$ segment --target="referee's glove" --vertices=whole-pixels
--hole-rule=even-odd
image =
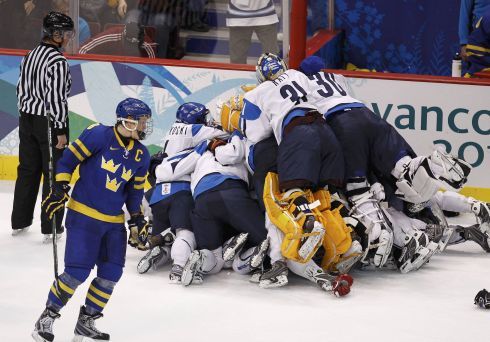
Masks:
[[[147,250],[146,245],[148,238],[149,234],[151,234],[152,227],[150,223],[145,220],[143,213],[139,213],[131,216],[130,220],[128,220],[128,227],[130,231],[128,242],[129,245],[140,250]]]
[[[56,212],[60,210],[64,210],[65,203],[70,199],[68,194],[70,187],[67,182],[55,182],[52,186],[48,195],[43,201],[41,205],[42,209],[47,215],[50,221]]]

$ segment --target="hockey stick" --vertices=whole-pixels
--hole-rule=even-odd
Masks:
[[[49,172],[48,183],[49,189],[52,189],[54,182],[54,166],[53,153],[52,132],[50,122],[50,118],[51,114],[48,110],[46,115],[47,119],[48,131],[48,141],[49,157],[48,168]],[[53,250],[54,266],[54,270],[56,289],[58,284],[58,263],[57,242],[56,219],[56,212],[52,219],[52,240]]]

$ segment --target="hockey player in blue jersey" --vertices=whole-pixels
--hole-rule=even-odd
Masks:
[[[466,51],[468,58],[469,66],[468,73],[472,75],[476,72],[483,71],[490,71],[490,7],[478,20],[473,31],[472,31],[468,37],[468,43],[466,46]]]
[[[206,126],[209,110],[202,104],[194,102],[187,102],[178,107],[176,114],[176,121],[169,130],[164,140],[164,150],[152,159],[150,173],[156,180],[156,184],[149,200],[153,218],[152,242],[164,229],[170,227],[176,238],[171,248],[169,256],[165,246],[156,245],[144,256],[138,264],[138,273],[145,273],[153,266],[157,266],[170,256],[173,261],[172,269],[169,276],[172,283],[179,283],[184,265],[196,245],[190,217],[191,212],[194,207],[194,201],[192,197],[190,183],[190,172],[173,177],[179,170],[174,169],[179,165],[180,160],[190,154],[195,146],[205,140],[211,140],[218,137],[225,137],[229,135],[218,128]],[[162,166],[162,161],[168,157],[165,161]],[[167,170],[168,165],[171,169]]]
[[[32,336],[37,341],[53,341],[54,337],[52,327],[54,320],[60,317],[59,313],[74,293],[77,287],[87,279],[92,269],[97,265],[97,276],[91,283],[85,301],[85,305],[81,307],[73,341],[109,341],[109,335],[101,332],[95,328],[94,321],[102,316],[102,312],[123,272],[126,250],[126,232],[122,207],[125,205],[131,217],[128,223],[129,228],[138,231],[138,238],[143,242],[147,238],[149,226],[140,210],[149,162],[149,155],[145,146],[140,142],[151,130],[151,110],[143,101],[127,97],[116,108],[117,122],[115,126],[91,125],[65,150],[56,167],[56,181],[53,185],[49,195],[42,203],[42,208],[50,217],[58,210],[62,210],[66,202],[68,208],[65,222],[67,230],[64,271],[52,284],[44,311],[36,323]],[[77,165],[81,176],[76,183],[70,197],[68,184]]]

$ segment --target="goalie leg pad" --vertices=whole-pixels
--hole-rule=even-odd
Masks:
[[[352,205],[350,212],[351,216],[359,221],[366,228],[365,233],[368,238],[368,245],[365,252],[364,259],[368,256],[368,252],[374,249],[375,251],[373,262],[376,267],[382,267],[387,261],[392,249],[393,241],[393,232],[387,214],[382,211],[377,200],[373,198],[373,194],[370,191],[370,186],[365,178],[354,178],[348,180],[347,187],[347,194]]]
[[[442,181],[452,189],[457,190],[461,189],[466,182],[467,178],[471,171],[471,166],[467,162],[435,149],[429,158],[431,168],[440,181]]]
[[[392,249],[393,243],[393,234],[390,230],[382,229],[379,238],[378,246],[376,249],[375,255],[373,259],[373,262],[376,267],[382,267],[387,261]]]
[[[324,226],[320,223],[323,219],[320,212],[315,208],[319,203],[315,201],[310,191],[296,191],[285,196],[279,192],[278,177],[276,173],[268,173],[265,181],[264,190],[264,203],[268,217],[272,223],[284,233],[284,238],[282,242],[281,248],[283,256],[289,259],[304,262],[308,261],[316,252],[321,245],[325,231]],[[306,204],[299,204],[298,199],[302,197],[306,199]],[[300,206],[308,206],[304,208]]]
[[[490,226],[490,203],[486,203],[474,200],[473,201],[471,207],[472,212],[477,216],[477,219],[480,224]]]
[[[335,264],[335,268],[331,271],[337,272],[341,274],[347,274],[358,261],[362,258],[363,254],[362,246],[359,242],[354,240],[351,245],[348,251],[340,257],[339,261]]]
[[[397,187],[396,195],[404,200],[408,202],[417,204],[426,202],[432,198],[435,195],[439,188],[436,177],[430,168],[429,163],[427,158],[420,159],[421,157],[413,159],[404,156],[396,165],[392,173],[394,175],[398,174],[396,185]],[[401,172],[397,171],[401,168]]]

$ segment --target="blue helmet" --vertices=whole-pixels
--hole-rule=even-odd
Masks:
[[[274,54],[270,53],[263,53],[260,57],[257,63],[256,68],[256,72],[257,80],[261,83],[268,80],[273,80],[286,71],[288,68],[285,62],[278,56]]]
[[[146,116],[151,117],[151,110],[147,104],[140,100],[133,98],[126,98],[117,105],[116,112],[117,119],[122,118],[126,119],[129,118],[136,120],[142,116]]]
[[[137,130],[139,139],[142,140],[146,138],[152,131],[152,123],[151,118],[152,114],[151,110],[148,105],[144,102],[140,100],[133,98],[126,98],[117,105],[116,111],[117,121],[121,123],[127,130],[132,131]],[[149,118],[144,124],[142,129],[139,120],[144,117]],[[133,128],[129,128],[125,123],[139,124]]]
[[[177,110],[176,114],[176,118],[181,122],[188,124],[206,124],[206,117],[209,111],[204,105],[196,102],[188,102],[181,105]]]
[[[313,56],[306,57],[300,64],[299,71],[303,72],[305,75],[309,76],[315,74],[319,72],[326,67],[324,62],[322,58],[313,55]]]

